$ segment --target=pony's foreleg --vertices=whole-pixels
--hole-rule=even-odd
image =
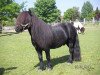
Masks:
[[[47,67],[48,69],[52,69],[52,66],[50,58],[50,49],[46,49],[48,50],[45,50],[47,62]]]
[[[74,48],[73,59],[76,61],[80,61],[81,59],[81,54],[79,42],[78,36],[76,36],[75,45],[74,43]]]
[[[38,57],[40,62],[40,66],[39,69],[43,70],[47,69],[46,68],[43,62],[42,51],[40,48],[36,48],[37,54],[38,52]]]

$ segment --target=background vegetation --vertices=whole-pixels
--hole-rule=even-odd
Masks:
[[[0,26],[2,23],[3,26],[8,25],[6,26],[13,25],[14,25],[14,18],[16,18],[21,10],[24,8],[24,4],[23,2],[20,6],[18,3],[14,2],[14,0],[0,0]],[[10,25],[9,23],[10,21]]]
[[[34,3],[34,8],[30,8],[33,12],[34,13],[40,18],[46,22],[47,23],[57,22],[61,22],[63,20],[67,21],[71,20],[74,21],[75,19],[84,20],[82,19],[86,18],[86,20],[90,21],[94,17],[95,20],[98,21],[99,21],[100,17],[100,10],[97,6],[96,10],[93,10],[93,8],[92,4],[88,1],[86,1],[83,5],[81,12],[79,11],[79,7],[75,7],[67,9],[64,13],[64,15],[61,15],[61,13],[59,9],[58,9],[56,5],[56,1],[54,0],[36,0],[35,5]],[[26,9],[25,3],[27,2],[24,2],[21,4],[20,5],[13,0],[1,0],[0,3],[0,25],[7,26],[11,25],[11,26],[13,25],[14,27],[15,18],[18,16],[19,12],[27,10]]]
[[[58,10],[55,4],[56,4],[55,0],[36,0],[36,2],[34,6],[35,6],[33,9],[33,13],[34,11],[36,15],[47,23],[50,23],[55,21],[59,19],[57,18],[59,18],[61,13],[60,14],[60,10]],[[31,9],[32,9],[32,8],[31,7]]]

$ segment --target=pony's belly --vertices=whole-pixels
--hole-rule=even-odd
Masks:
[[[56,48],[61,47],[61,46],[66,44],[66,40],[62,40],[64,39],[58,41],[54,41],[50,47],[51,49],[55,49]]]

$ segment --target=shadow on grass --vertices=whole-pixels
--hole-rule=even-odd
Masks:
[[[67,61],[69,57],[69,55],[66,55],[64,56],[51,59],[51,62],[53,67],[58,64],[61,63],[67,62]],[[25,73],[21,75],[26,75],[27,74],[35,68],[32,68],[33,69],[31,69]],[[36,68],[37,67],[39,66],[39,63],[34,66]],[[45,59],[44,63],[46,64],[47,61]]]
[[[0,67],[0,75],[3,75],[5,71],[10,71],[18,68],[16,67],[12,67],[6,68],[6,69],[2,67],[1,69]]]
[[[51,62],[53,67],[58,64],[61,63],[67,62],[67,61],[69,57],[69,55],[66,55],[64,56],[51,59]],[[39,66],[39,63],[34,66],[35,68]],[[47,61],[45,59],[44,63],[46,64]]]
[[[19,34],[15,32],[5,32],[1,34],[0,33],[0,37],[5,36],[10,36],[14,34]]]

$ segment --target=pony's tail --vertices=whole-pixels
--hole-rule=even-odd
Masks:
[[[74,48],[73,59],[76,61],[81,61],[81,54],[79,42],[78,35],[76,35],[76,40],[75,41]]]

